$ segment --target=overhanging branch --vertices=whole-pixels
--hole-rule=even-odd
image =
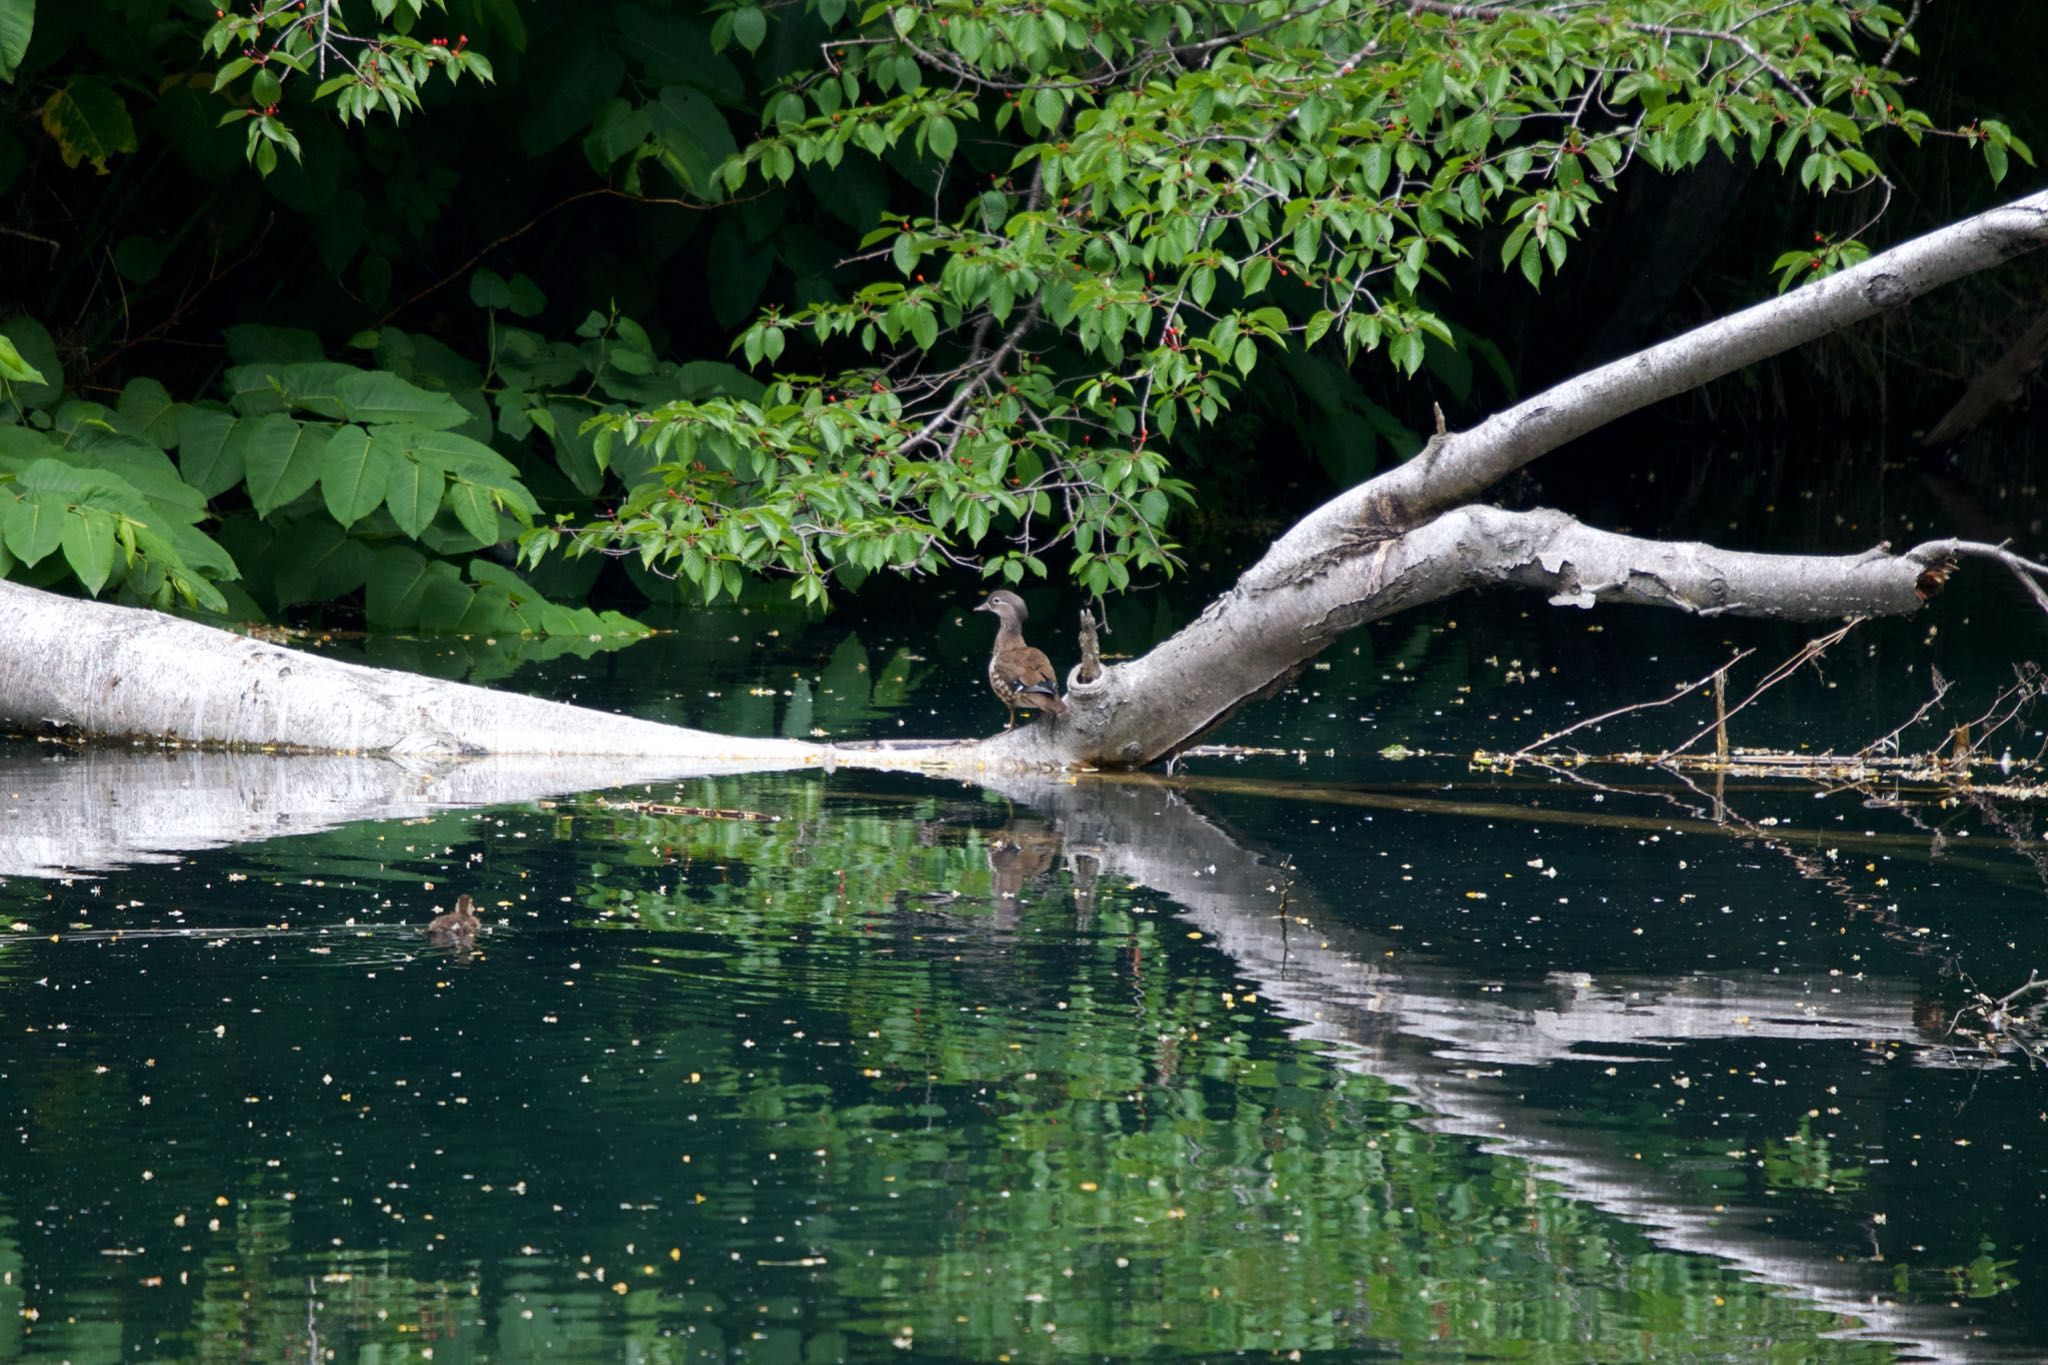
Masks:
[[[1405,509],[1411,520],[1465,502],[1503,477],[1571,441],[1637,410],[1902,305],[1939,287],[2048,244],[2048,192],[2040,192],[1917,238],[1835,274],[1576,377],[1430,446],[1401,466],[1352,489],[1289,533],[1315,535],[1319,519],[1354,519],[1368,498]]]

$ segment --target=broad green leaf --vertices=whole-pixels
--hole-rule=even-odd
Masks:
[[[479,267],[471,276],[469,293],[472,302],[480,307],[495,309],[509,309],[512,302],[512,292],[504,278],[488,268]]]
[[[193,406],[182,409],[177,418],[179,468],[185,480],[208,498],[217,497],[241,481],[245,475],[244,447],[233,439],[237,429],[244,420],[226,411]]]
[[[280,607],[302,602],[333,601],[364,586],[375,554],[359,537],[320,517],[309,517],[292,527],[291,534],[276,551],[273,590]]]
[[[701,91],[682,84],[663,87],[658,100],[647,108],[660,148],[660,162],[683,188],[703,199],[718,199],[724,196],[713,172],[738,150],[723,112]]]
[[[12,341],[23,364],[41,375],[42,380],[11,380],[14,400],[28,408],[55,406],[61,397],[65,381],[64,371],[53,339],[47,328],[33,318],[25,315],[6,316],[0,313],[0,328]],[[5,152],[4,142],[0,142],[0,154]]]
[[[61,544],[67,562],[89,594],[96,597],[112,571],[116,552],[115,517],[104,510],[89,506],[76,509],[62,519]]]
[[[767,21],[762,9],[753,5],[746,5],[733,15],[732,31],[735,38],[750,53],[758,51],[766,37]]]
[[[398,438],[386,429],[373,435],[359,426],[350,425],[339,428],[328,442],[321,458],[320,484],[324,503],[336,522],[344,529],[370,513],[384,500],[395,462],[401,459]]]
[[[425,431],[407,434],[407,446],[445,471],[497,493],[526,516],[538,515],[539,507],[522,484],[517,468],[497,452],[480,442],[453,432]]]
[[[291,407],[307,410],[326,418],[337,419],[344,416],[340,388],[349,378],[363,372],[352,366],[325,360],[287,364],[276,371],[275,379]]]
[[[28,45],[34,25],[36,0],[0,0],[0,80],[11,82]]]
[[[171,460],[153,445],[124,435],[100,435],[73,448],[53,451],[53,458],[82,473],[88,482],[82,493],[95,489],[118,498],[119,505],[135,516],[153,519],[161,515],[188,523],[199,520],[205,513],[205,496],[183,479]]]
[[[446,501],[466,531],[483,546],[495,545],[500,538],[499,516],[489,490],[469,481],[458,479],[447,490]]]
[[[57,144],[66,166],[76,167],[89,160],[100,175],[109,174],[108,158],[137,149],[135,128],[124,103],[112,83],[99,77],[75,76],[48,99],[42,110],[42,127]]]
[[[459,583],[452,566],[440,561],[432,561],[410,548],[394,546],[378,552],[367,576],[365,599],[365,613],[368,624],[377,629],[407,629],[418,626],[422,601],[428,587],[436,578]]]
[[[343,415],[348,421],[368,424],[401,422],[428,429],[449,429],[469,421],[470,412],[451,396],[422,389],[386,371],[359,372],[342,379],[335,387],[335,396],[342,406]]]
[[[10,553],[24,565],[33,566],[61,545],[65,521],[69,516],[69,500],[60,493],[44,490],[23,490],[10,498],[8,489],[0,488],[0,532]]]
[[[162,448],[176,444],[178,407],[165,387],[155,379],[142,377],[131,380],[123,389],[116,403],[116,427],[126,434]]]
[[[598,36],[595,25],[571,24],[569,41],[556,44],[525,102],[519,133],[520,143],[529,156],[539,156],[583,131],[618,89],[625,75],[625,63]]]
[[[440,504],[446,476],[442,468],[431,460],[409,454],[396,462],[387,477],[385,502],[398,526],[409,536],[417,539],[432,519]]]
[[[248,492],[258,516],[264,516],[310,490],[322,475],[322,456],[334,429],[325,426],[302,423],[280,413],[247,420],[230,439],[240,444]]]
[[[48,383],[42,373],[23,358],[13,342],[4,335],[0,335],[0,380],[41,384]],[[0,0],[0,4],[5,4],[8,0]]]

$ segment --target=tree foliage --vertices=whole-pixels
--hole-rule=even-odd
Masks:
[[[1479,372],[1512,379],[1467,282],[1475,270],[1542,288],[1555,280],[1625,176],[1734,159],[1851,206],[1840,230],[1778,245],[1781,287],[1856,261],[1891,192],[1883,158],[1934,133],[1974,147],[1994,181],[2030,149],[1996,118],[1937,128],[1899,71],[1917,44],[1890,5],[1622,0],[1583,5],[1145,0],[678,6],[647,0],[259,0],[194,22],[162,0],[0,1],[0,75],[13,110],[37,113],[40,142],[0,127],[0,189],[16,206],[7,251],[46,266],[47,288],[12,285],[0,311],[0,379],[13,432],[0,447],[7,572],[219,608],[239,571],[238,610],[364,595],[372,623],[443,629],[543,629],[541,593],[480,553],[514,541],[539,590],[581,594],[574,558],[618,557],[651,595],[736,596],[766,572],[812,603],[875,572],[967,567],[1012,582],[1064,572],[1098,595],[1176,564],[1175,516],[1194,500],[1191,463],[1255,382],[1296,394],[1322,463],[1346,480],[1420,441],[1358,381],[1375,373],[1470,390]],[[167,347],[216,345],[197,367]],[[53,480],[49,460],[99,481]]]

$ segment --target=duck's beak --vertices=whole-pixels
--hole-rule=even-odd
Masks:
[[[994,611],[993,599],[985,599],[983,602],[971,609],[975,611]]]

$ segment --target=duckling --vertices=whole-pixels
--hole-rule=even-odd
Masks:
[[[454,909],[437,916],[426,926],[425,933],[436,946],[467,946],[473,941],[480,927],[480,922],[473,899],[465,893],[457,896]]]

